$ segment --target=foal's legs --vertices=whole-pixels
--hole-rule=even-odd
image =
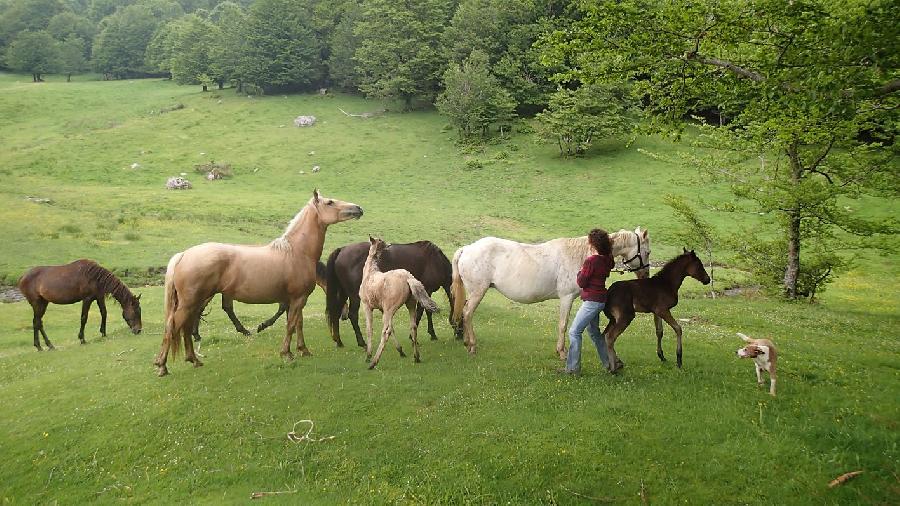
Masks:
[[[414,317],[422,314],[417,312],[417,305],[420,310],[424,309],[414,301],[407,301],[406,305],[409,312],[410,322],[410,337],[414,350],[414,362],[419,363],[420,361],[420,356],[417,336],[418,320]],[[431,321],[431,313],[428,314],[430,324]],[[433,334],[432,335],[432,339],[436,339]]]
[[[374,369],[379,361],[387,340],[393,333],[393,328],[392,321],[396,308],[389,308],[384,310],[383,311],[383,327],[379,345],[369,366],[369,369]]]
[[[106,335],[107,309],[105,303],[105,296],[101,295],[101,296],[97,298],[97,304],[101,317],[100,333],[104,338]]]
[[[265,321],[259,324],[257,328],[257,333],[261,332],[265,329],[273,325],[288,309],[288,305],[281,303],[277,311],[272,317]]]
[[[359,311],[361,302],[358,296],[355,297],[351,295],[349,298],[349,307],[347,311],[347,318],[349,319],[354,330],[358,346],[362,347],[366,345],[363,339],[358,320],[359,316]]]
[[[463,312],[464,344],[467,348],[470,354],[476,354],[476,338],[472,321],[474,313],[490,286],[486,285],[473,290],[465,304]]]
[[[663,336],[663,332],[662,319],[658,315],[654,314],[654,318],[657,340],[657,354],[659,358],[664,363],[666,360],[661,344]]]
[[[566,295],[560,298],[560,308],[558,328],[558,336],[556,350],[561,360],[566,361],[567,355],[565,348],[565,339],[568,326],[569,315],[576,295],[572,295]]]
[[[366,336],[366,362],[370,361],[372,356],[373,313],[373,308],[367,305],[366,304],[364,308],[365,312]]]
[[[78,336],[80,344],[85,344],[84,334],[84,330],[88,317],[90,307],[93,302],[93,298],[88,297],[82,301],[81,319],[80,324],[80,328]]]
[[[668,309],[663,309],[657,315],[664,320],[672,327],[676,334],[676,347],[677,367],[682,368],[682,329],[680,325],[672,316]]]
[[[184,343],[183,343],[185,351],[185,361],[193,363],[194,367],[199,367],[203,365],[195,352],[192,338],[193,330],[199,326],[199,321],[202,311],[201,311],[191,316],[191,320],[186,322],[181,331]],[[198,341],[198,350],[200,345]]]
[[[609,372],[614,373],[624,365],[617,355],[614,348],[614,344],[617,338],[628,326],[634,317],[634,314],[626,314],[622,315],[615,315],[615,320],[610,322],[604,331],[607,349],[607,355],[609,363]]]
[[[48,302],[41,298],[40,298],[31,303],[33,310],[33,322],[34,344],[38,351],[42,351],[39,339],[39,332],[43,337],[46,347],[51,350],[55,349],[48,339],[47,335],[43,328],[42,318],[47,308]]]
[[[246,336],[250,336],[251,335],[250,331],[245,328],[234,312],[233,305],[233,299],[222,293],[222,308],[229,318],[238,332]]]

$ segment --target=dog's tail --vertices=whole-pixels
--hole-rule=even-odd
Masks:
[[[751,341],[751,338],[742,333],[738,332],[736,333],[743,341],[747,342]]]
[[[417,301],[427,312],[432,313],[438,312],[438,307],[434,301],[430,297],[423,285],[423,284],[410,274],[407,278],[407,282],[413,296]]]

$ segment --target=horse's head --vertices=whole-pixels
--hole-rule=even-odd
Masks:
[[[689,259],[686,270],[686,273],[690,276],[696,279],[705,285],[710,284],[710,278],[703,265],[700,259],[693,250],[689,251],[685,248],[683,248],[684,251],[683,256],[688,255]]]
[[[321,222],[326,225],[359,218],[363,215],[363,209],[359,206],[353,203],[338,200],[322,196],[316,188],[310,202],[317,210]]]
[[[649,277],[650,262],[649,258],[650,254],[650,244],[649,233],[645,228],[643,231],[639,225],[634,231],[634,244],[630,246],[630,250],[624,255],[624,264],[627,269],[636,273],[637,278],[645,278]]]
[[[122,316],[134,334],[139,334],[142,329],[141,312],[140,301],[141,295],[137,295],[139,296],[130,298],[129,301],[122,305]]]
[[[369,236],[370,246],[369,255],[370,255],[377,260],[380,256],[382,252],[386,249],[388,245],[382,239],[375,237]]]

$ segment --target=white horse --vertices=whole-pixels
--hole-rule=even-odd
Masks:
[[[528,244],[492,237],[485,237],[456,251],[452,260],[453,276],[451,291],[454,297],[452,316],[457,335],[464,334],[464,343],[471,354],[476,353],[476,338],[472,322],[473,314],[489,288],[493,287],[508,298],[517,302],[528,304],[556,298],[560,299],[558,334],[556,350],[561,360],[566,358],[565,337],[571,307],[580,290],[576,281],[576,276],[586,258],[593,253],[586,236],[574,238],[561,238],[538,244]],[[621,257],[627,270],[634,272],[640,279],[649,275],[650,240],[647,231],[637,227],[634,231],[622,230],[610,234],[613,257]]]

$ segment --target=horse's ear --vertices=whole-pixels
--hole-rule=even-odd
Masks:
[[[320,196],[319,190],[316,188],[313,193],[313,201],[316,203],[318,203]]]
[[[137,295],[136,300],[140,301],[140,300],[142,296],[142,294],[138,294],[140,295]]]
[[[683,248],[683,254],[687,254],[688,252],[688,251],[684,246]]]
[[[649,238],[648,237],[648,230],[644,229],[642,233],[642,237],[645,239]]]

